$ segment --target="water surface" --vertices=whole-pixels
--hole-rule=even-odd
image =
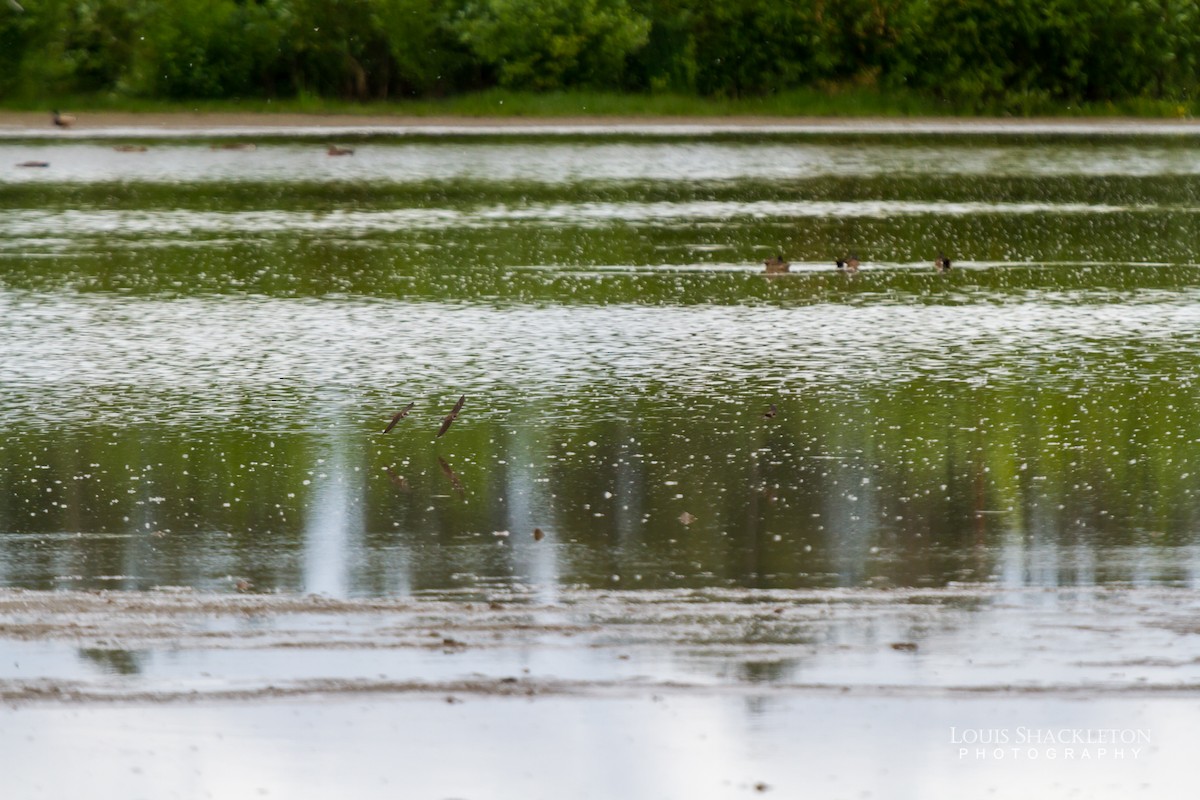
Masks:
[[[567,587],[719,588],[938,587],[966,581],[1009,586],[1194,585],[1200,419],[1196,413],[1199,185],[1189,143],[1175,138],[751,135],[720,138],[364,137],[353,157],[329,158],[319,143],[268,138],[251,151],[212,149],[206,141],[150,141],[146,153],[114,152],[111,141],[4,141],[0,163],[45,159],[47,169],[5,168],[0,207],[0,585],[22,588],[248,587],[353,596]],[[766,278],[760,261],[779,251],[794,262],[794,274]],[[857,277],[837,273],[831,261],[854,251],[866,264]],[[444,438],[433,434],[461,394],[466,408]],[[930,263],[942,249],[956,262],[950,275],[935,275]],[[413,414],[382,437],[392,413],[412,401]]]

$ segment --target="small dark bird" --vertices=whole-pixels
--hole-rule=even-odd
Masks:
[[[944,255],[944,253],[940,253],[935,261],[935,267],[937,272],[942,273],[950,270],[951,266],[951,260]]]
[[[410,402],[407,406],[395,414],[385,428],[382,433],[386,434],[392,430],[400,420],[406,417],[415,404],[416,403]]]
[[[61,128],[69,128],[76,122],[76,118],[74,115],[62,114],[57,110],[52,110],[52,121],[55,126]]]
[[[16,164],[17,167],[30,168],[44,168],[50,166],[49,162],[41,161],[26,161]]]
[[[462,395],[449,414],[445,417],[437,434],[437,437],[441,437],[449,428],[456,419],[465,402],[465,395]]]
[[[767,408],[763,415],[763,419],[771,419],[777,416],[778,410],[775,404],[770,404]]]
[[[781,254],[771,257],[764,261],[766,273],[771,274],[787,273],[790,269],[790,263],[784,260]]]
[[[534,528],[533,533],[533,537],[535,541],[541,541],[545,535],[541,528]]]
[[[327,150],[327,156],[349,156],[354,155],[354,148],[341,147],[336,145],[330,145]]]

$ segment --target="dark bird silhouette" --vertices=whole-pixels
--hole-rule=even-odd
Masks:
[[[776,404],[770,404],[767,408],[763,414],[764,419],[772,419],[777,415],[778,411]]]
[[[74,115],[62,114],[57,110],[52,110],[52,122],[56,127],[63,128],[69,128],[76,122],[76,118]]]
[[[26,161],[16,164],[17,167],[30,168],[44,168],[50,166],[49,162],[41,161]]]
[[[330,145],[327,149],[327,156],[349,156],[354,155],[354,148],[341,147],[337,145]]]
[[[951,266],[951,260],[942,253],[940,253],[935,261],[935,267],[937,272],[942,273],[950,270]]]
[[[766,273],[771,274],[787,273],[790,269],[790,263],[784,260],[781,254],[771,257],[764,261]]]
[[[465,394],[459,398],[459,399],[449,414],[445,417],[436,437],[441,437],[449,428],[456,419],[465,402]]]
[[[415,404],[416,403],[410,402],[407,406],[395,414],[385,428],[382,433],[386,434],[392,430],[400,420],[406,417]]]

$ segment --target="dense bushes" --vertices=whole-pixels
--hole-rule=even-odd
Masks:
[[[913,91],[967,108],[998,110],[1136,98],[1190,102],[1200,78],[1200,4],[1189,0],[603,0],[23,0],[24,13],[5,3],[0,11],[0,94],[30,98],[97,92],[133,97],[203,98],[319,96],[360,99],[443,95],[498,86],[539,91],[577,88],[748,97],[807,87],[834,89],[847,86]]]

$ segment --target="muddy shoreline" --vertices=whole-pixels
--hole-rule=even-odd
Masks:
[[[254,112],[80,112],[70,130],[58,130],[51,125],[48,113],[0,111],[0,132],[56,135],[67,138],[135,130],[145,136],[173,132],[220,133],[232,130],[283,135],[299,130],[357,131],[363,134],[447,129],[465,132],[544,131],[598,132],[651,130],[664,132],[761,130],[772,131],[942,132],[947,133],[995,132],[1124,133],[1200,133],[1200,121],[1127,118],[1000,118],[924,117],[894,118],[745,116],[706,116],[690,117],[642,115],[535,117],[507,116],[482,117],[443,115],[258,113]]]
[[[771,591],[568,591],[551,601],[518,594],[466,599],[454,597],[336,599],[313,595],[205,593],[179,589],[146,592],[0,591],[0,699],[6,702],[187,702],[203,699],[235,701],[340,694],[443,696],[637,696],[649,693],[866,695],[879,697],[1028,696],[1194,697],[1200,689],[1200,631],[1192,619],[1200,591],[1174,588],[1009,589],[981,585],[939,589]]]

